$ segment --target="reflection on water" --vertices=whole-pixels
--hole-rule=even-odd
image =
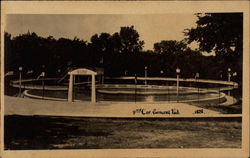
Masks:
[[[151,95],[153,94],[147,95],[139,94],[134,91],[133,92],[135,93],[127,94],[109,94],[101,93],[97,92],[97,101],[102,101],[123,102],[144,102],[171,101],[176,101],[177,97],[176,93],[171,93],[159,94]],[[189,93],[180,93],[178,97],[178,100],[195,100],[207,98],[216,97],[219,95],[216,93],[206,93],[198,94],[198,92],[191,92]],[[89,89],[74,89],[74,96],[73,96],[75,100],[90,101],[91,99],[90,93],[91,95],[91,93]],[[44,92],[44,96],[47,97],[62,98],[67,99],[68,95],[68,91],[55,91],[45,90]],[[29,92],[30,94],[42,96],[42,90],[30,90]]]
[[[154,97],[150,95],[146,97],[145,100],[147,102],[154,102]]]

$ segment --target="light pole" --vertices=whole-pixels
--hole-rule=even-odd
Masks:
[[[168,102],[170,102],[170,98],[169,89],[169,82],[167,80],[167,86],[168,94],[167,92],[168,96]]]
[[[180,69],[178,68],[176,69],[177,77],[177,102],[179,102],[179,79]]]
[[[135,94],[134,99],[136,104],[136,90],[137,80],[137,76],[136,73],[134,77],[136,78],[134,78],[135,82],[134,80],[135,86]]]
[[[197,84],[195,85],[197,85],[198,93],[198,104],[199,102],[199,82],[198,81],[199,77],[199,73],[196,73],[196,80]]]
[[[220,85],[218,88],[218,106],[220,103]],[[223,78],[222,71],[220,71],[219,76],[222,81]]]
[[[42,97],[44,100],[44,90],[45,82],[44,84],[45,76],[45,70],[44,72],[45,67],[46,66],[42,65],[43,72],[42,73]]]
[[[127,70],[125,70],[124,73],[125,76],[127,76]]]
[[[231,76],[231,68],[228,68],[228,82],[230,82]],[[230,96],[230,89],[228,91],[228,96]],[[228,86],[230,87],[230,85]]]
[[[159,76],[163,77],[163,75],[164,71],[162,69],[160,72],[161,75]],[[162,81],[162,85],[164,85],[164,81]]]
[[[234,92],[235,85],[233,81],[233,92],[232,90],[233,94],[232,93],[233,97],[233,104],[237,101],[234,94],[236,93],[234,93],[235,91]],[[235,82],[235,77],[237,76],[237,72],[234,72],[232,75],[233,79],[232,80],[234,79]],[[235,100],[236,100],[236,101],[235,102]]]
[[[217,88],[219,89],[219,93],[217,94],[219,94],[218,101],[219,101],[218,106],[220,103],[220,86]]]
[[[58,72],[58,76],[60,76],[61,70],[62,69],[58,69],[57,72]]]
[[[102,76],[102,84],[104,84],[104,73]]]
[[[21,84],[22,80],[22,69],[23,69],[20,65],[19,70],[19,97],[21,97],[21,90],[22,82]]]
[[[147,75],[147,66],[145,66],[145,85],[147,85],[147,79],[146,81]]]

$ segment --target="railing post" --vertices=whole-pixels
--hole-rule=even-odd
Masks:
[[[74,75],[70,74],[69,84],[68,93],[68,102],[72,102],[73,100],[73,76]]]
[[[96,75],[92,74],[92,78],[91,89],[91,102],[94,103],[96,102],[96,86],[95,83],[96,85],[95,80],[95,76]]]

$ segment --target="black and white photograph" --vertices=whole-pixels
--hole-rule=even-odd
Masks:
[[[244,82],[245,75],[243,70],[246,63],[245,57],[247,53],[244,49],[244,19],[246,15],[243,10],[218,12],[210,11],[177,12],[153,13],[111,13],[89,13],[73,14],[63,13],[57,14],[19,13],[5,14],[4,19],[3,37],[2,70],[2,85],[3,143],[4,151],[55,150],[61,150],[120,149],[243,149],[243,115],[248,105],[244,99],[245,88],[249,88],[249,84]]]

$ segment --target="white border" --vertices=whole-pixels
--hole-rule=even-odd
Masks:
[[[243,113],[242,134],[243,138],[242,143],[242,149],[116,149],[86,150],[51,150],[7,151],[3,151],[3,140],[1,143],[1,147],[4,158],[20,157],[31,158],[35,157],[39,158],[50,157],[56,158],[71,157],[170,157],[168,156],[175,157],[220,157],[224,156],[229,157],[248,157],[249,151],[249,74],[249,1],[164,1],[166,2],[158,1],[145,1],[141,2],[135,1],[118,1],[110,2],[100,1],[96,2],[90,1],[83,2],[79,1],[34,1],[30,2],[14,1],[9,2],[3,1],[1,8],[1,41],[2,47],[4,42],[3,40],[4,32],[5,19],[4,15],[9,14],[89,14],[154,14],[177,13],[215,12],[244,12],[244,36],[243,79],[244,86],[243,87]],[[2,52],[1,56],[1,94],[3,94],[3,62],[4,56]],[[1,106],[1,124],[3,125],[4,118],[3,116],[4,106]],[[3,105],[4,101],[3,95],[1,95],[1,105]],[[1,135],[2,141],[3,139],[3,129],[2,127]],[[3,47],[0,48],[3,53]]]

